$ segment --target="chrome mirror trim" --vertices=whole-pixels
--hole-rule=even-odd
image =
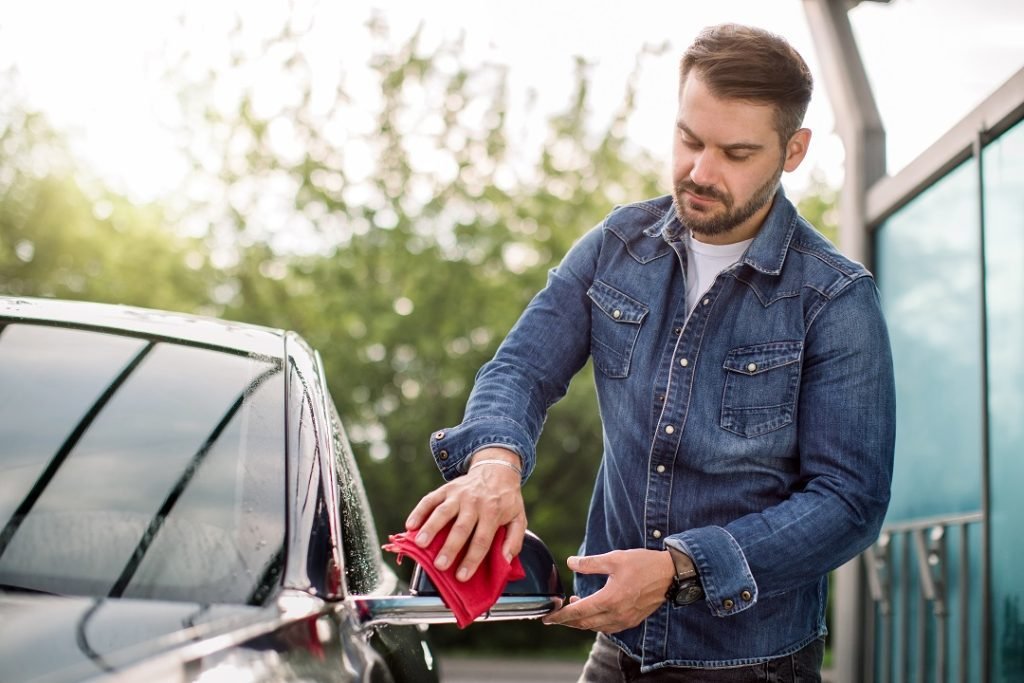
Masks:
[[[352,608],[358,622],[364,627],[382,624],[405,625],[456,623],[455,616],[439,597],[402,595],[398,596],[351,596],[344,601]],[[474,621],[480,622],[506,621],[539,618],[561,607],[563,603],[562,597],[545,595],[521,596],[502,596],[493,607]]]

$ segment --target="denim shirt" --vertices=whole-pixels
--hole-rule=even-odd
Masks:
[[[764,224],[740,261],[721,272],[687,317],[683,230],[669,196],[618,207],[573,246],[514,326],[492,360],[480,369],[461,425],[433,433],[430,448],[446,480],[463,474],[469,456],[486,445],[502,445],[522,456],[524,483],[535,463],[535,448],[548,408],[564,394],[572,377],[592,357],[603,429],[603,450],[580,554],[590,555],[631,548],[662,550],[671,545],[693,558],[705,591],[705,601],[685,606],[663,604],[638,626],[611,636],[646,672],[664,665],[713,668],[757,663],[794,652],[825,633],[827,573],[858,554],[876,538],[889,501],[895,429],[894,384],[890,348],[877,290],[868,270],[843,256],[801,217],[779,188]],[[576,594],[586,597],[603,587],[605,575],[576,575]]]

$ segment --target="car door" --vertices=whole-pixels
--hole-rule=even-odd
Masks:
[[[371,511],[362,481],[344,428],[333,402],[328,399],[332,435],[333,459],[337,474],[337,492],[346,595],[399,595],[404,588],[392,570],[384,562]],[[408,681],[429,682],[438,680],[438,664],[425,626],[380,624],[368,626],[368,642],[384,659],[396,682]]]

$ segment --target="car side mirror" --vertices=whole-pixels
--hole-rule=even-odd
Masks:
[[[507,584],[496,604],[490,610],[477,618],[476,622],[517,620],[539,618],[561,607],[565,599],[563,587],[552,555],[542,539],[527,530],[519,557],[525,573],[525,578]],[[410,582],[411,587],[408,595],[369,596],[355,596],[351,598],[360,623],[365,626],[384,623],[402,625],[455,623],[455,616],[445,604],[425,571],[417,565]]]

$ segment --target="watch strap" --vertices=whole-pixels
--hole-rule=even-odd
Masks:
[[[675,570],[675,579],[682,580],[698,576],[695,564],[690,557],[681,551],[671,546],[665,545],[672,559]]]

